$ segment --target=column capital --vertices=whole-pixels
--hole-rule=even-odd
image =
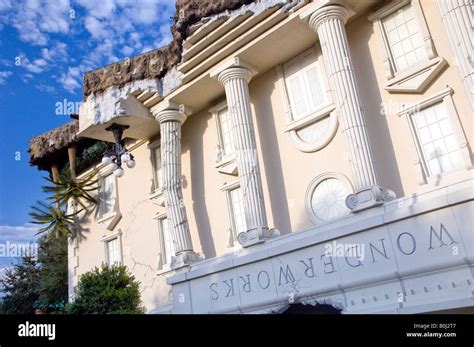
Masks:
[[[345,7],[341,5],[332,4],[325,6],[321,7],[311,14],[309,20],[309,24],[312,29],[316,31],[321,24],[327,21],[335,19],[341,20],[345,24],[349,16],[349,11]]]
[[[238,57],[234,57],[220,64],[210,71],[210,77],[218,80],[221,84],[225,84],[228,80],[233,79],[245,79],[248,83],[251,79],[258,71],[252,66],[243,61]]]
[[[186,106],[182,104],[177,104],[169,101],[165,101],[151,108],[151,111],[156,120],[160,123],[173,121],[176,122],[180,122],[182,125],[191,113],[190,109],[186,107]]]

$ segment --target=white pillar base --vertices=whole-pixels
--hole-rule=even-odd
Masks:
[[[199,254],[193,251],[186,251],[171,257],[171,261],[170,268],[173,270],[175,270],[186,267],[190,265],[203,259],[203,257]]]
[[[373,186],[359,191],[354,194],[347,195],[345,203],[347,207],[355,213],[371,208],[381,205],[384,203],[395,199],[396,195],[393,191],[389,190],[385,190],[378,186]]]
[[[245,248],[246,247],[252,246],[257,244],[262,243],[266,240],[280,236],[279,230],[275,229],[271,229],[264,227],[257,227],[244,232],[239,233],[237,237],[238,242]]]

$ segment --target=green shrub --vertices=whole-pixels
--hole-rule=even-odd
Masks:
[[[108,266],[103,264],[100,269],[97,267],[81,276],[74,302],[67,306],[67,312],[73,314],[137,314],[144,313],[144,309],[141,304],[139,288],[139,282],[135,280],[134,276],[130,274],[125,266],[119,265]]]

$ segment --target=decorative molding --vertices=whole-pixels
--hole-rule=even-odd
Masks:
[[[149,200],[156,205],[164,207],[165,206],[164,189],[162,188],[158,188],[149,196]]]
[[[373,207],[381,205],[386,202],[393,201],[396,197],[394,192],[390,190],[385,190],[377,186],[373,186],[368,188],[360,190],[353,194],[348,195],[346,199],[346,206],[352,210],[352,212],[360,212]]]
[[[391,14],[411,2],[411,0],[394,0],[396,1],[391,1],[385,5],[371,13],[368,17],[369,21],[370,21],[374,22],[383,18]]]
[[[348,194],[352,193],[354,190],[351,182],[346,176],[341,173],[335,172],[327,172],[317,176],[311,181],[306,190],[305,195],[305,209],[307,215],[314,224],[319,224],[331,222],[334,220],[326,220],[319,218],[313,208],[312,202],[313,194],[320,183],[327,179],[335,179],[343,183],[347,190]],[[347,209],[347,214],[349,214],[351,210]]]
[[[102,242],[106,242],[114,239],[118,237],[121,237],[122,233],[123,232],[119,229],[118,231],[112,234],[108,235],[103,235],[101,239],[99,240]]]
[[[246,79],[248,83],[258,72],[256,68],[246,62],[242,60],[237,56],[235,56],[228,59],[222,63],[214,67],[209,73],[210,77],[219,81],[220,83],[225,84],[228,78],[242,78]]]
[[[427,87],[440,73],[447,65],[446,60],[440,57],[438,57],[431,60],[423,62],[407,70],[402,72],[388,82],[385,86],[385,90],[391,93],[423,93]]]
[[[220,173],[222,173],[234,176],[238,176],[238,169],[236,161],[236,155],[226,158],[225,157],[215,166]]]
[[[445,86],[447,87],[433,94],[423,98],[416,102],[410,104],[406,106],[404,105],[402,109],[396,112],[397,116],[401,116],[407,114],[412,114],[432,105],[438,102],[443,101],[444,97],[454,94],[454,90],[449,86]]]

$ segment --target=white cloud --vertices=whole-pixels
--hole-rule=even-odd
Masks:
[[[122,52],[124,56],[129,57],[130,57],[130,55],[134,52],[134,48],[133,48],[129,46],[124,46],[121,51]]]
[[[21,78],[24,83],[28,83],[35,77],[30,73],[25,73]]]
[[[57,42],[54,44],[49,48],[43,48],[41,51],[42,58],[49,61],[53,61],[57,62],[66,60],[68,56],[67,48],[68,48],[66,44],[62,42]]]
[[[81,79],[84,72],[84,66],[80,65],[82,66],[68,68],[68,69],[67,73],[61,73],[61,74],[57,80],[62,86],[63,88],[71,93],[73,93],[78,89],[82,88]]]
[[[103,0],[99,1],[95,0],[78,0],[77,2],[81,5],[86,8],[87,11],[93,13],[95,17],[100,18],[110,17],[116,9],[116,4],[114,0]]]
[[[112,30],[109,30],[103,22],[92,16],[88,16],[85,20],[85,26],[86,28],[93,38],[98,39],[105,38],[113,36],[112,34]]]
[[[0,71],[0,85],[6,84],[6,82],[9,76],[10,77],[13,73],[10,71]]]
[[[38,90],[42,92],[51,93],[55,92],[55,88],[53,86],[45,84],[39,84],[35,86]]]
[[[42,72],[47,68],[48,64],[46,60],[41,58],[30,61],[26,55],[22,53],[18,56],[19,60],[19,66],[23,67],[23,68],[32,73],[33,73],[37,74]]]
[[[154,48],[159,48],[165,46],[171,42],[172,40],[172,35],[170,30],[168,26],[164,25],[163,24],[160,28],[160,37],[153,42]]]
[[[13,61],[6,59],[0,59],[0,64],[5,66],[8,67],[12,67],[13,65]]]
[[[81,0],[26,0],[14,2],[13,0],[0,0],[0,21],[17,30],[20,39],[34,46],[40,46],[36,51],[27,49],[28,58],[22,53],[20,64],[26,74],[20,75],[24,81],[31,82],[36,74],[55,71],[46,78],[57,81],[65,90],[74,93],[82,87],[82,74],[128,57],[166,45],[172,38],[169,28],[170,18],[175,13],[175,0]],[[37,90],[52,91],[50,81],[42,81],[44,74],[35,81]],[[1,60],[0,65],[8,66],[11,62]],[[75,17],[70,17],[70,10],[74,10]]]
[[[45,46],[48,42],[49,38],[48,34],[55,33],[67,34],[69,31],[69,15],[70,5],[69,0],[59,0],[55,1],[41,0],[28,0],[16,2],[13,12],[3,18],[17,30],[21,40],[36,45]]]
[[[11,1],[9,0],[0,0],[0,11],[3,11],[8,9],[12,7]]]
[[[16,243],[27,243],[35,240],[39,235],[35,235],[39,229],[33,226],[27,225],[18,226],[0,225],[0,243],[5,243],[8,241],[11,243],[15,242]]]

